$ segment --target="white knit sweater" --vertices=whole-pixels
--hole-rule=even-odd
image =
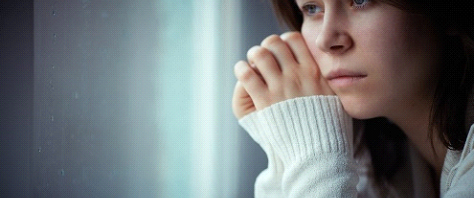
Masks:
[[[367,150],[360,158],[354,158],[354,145],[358,143],[358,133],[354,133],[352,119],[345,113],[339,100],[336,96],[311,96],[287,100],[250,114],[238,121],[241,125],[266,153],[268,158],[268,167],[257,177],[255,185],[255,197],[383,197],[425,197],[434,195],[426,165],[414,149],[411,149],[411,156],[409,162],[395,178],[398,183],[388,184],[383,187],[375,184],[370,159],[370,155]],[[448,151],[442,172],[440,188],[442,197],[474,197],[474,151],[474,128],[471,128],[463,152]]]

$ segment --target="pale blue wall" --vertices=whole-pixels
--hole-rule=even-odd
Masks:
[[[193,84],[191,71],[192,59],[192,2],[184,0],[142,0],[138,1],[128,0],[88,0],[72,1],[39,0],[31,1],[2,1],[2,5],[15,8],[2,13],[1,86],[0,150],[1,154],[0,167],[0,197],[190,197],[191,156],[191,93]],[[267,36],[280,30],[266,1],[244,0],[242,14],[242,43],[241,56],[244,60],[246,50]],[[240,153],[238,197],[252,197],[255,177],[267,165],[263,151],[241,130]]]
[[[161,147],[160,177],[162,181],[162,197],[190,197],[191,155],[190,147],[191,143],[191,106],[192,76],[191,72],[192,68],[193,37],[192,32],[193,22],[192,15],[192,2],[188,0],[165,0],[160,3],[157,11],[159,14],[159,48],[158,52],[160,57],[158,63],[159,76],[158,80],[160,89],[159,94],[159,111],[158,111],[160,130],[164,141],[160,141]]]

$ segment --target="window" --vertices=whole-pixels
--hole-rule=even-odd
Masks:
[[[0,196],[39,197],[248,197],[253,195],[253,183],[257,174],[267,165],[262,151],[239,127],[231,111],[231,98],[234,84],[233,65],[238,59],[244,59],[246,50],[269,34],[279,32],[268,4],[261,1],[207,0],[145,0],[141,1],[127,0],[117,1],[95,0],[65,1],[47,0],[2,2],[2,70],[0,74],[2,94],[1,141],[1,185]],[[4,27],[17,27],[4,32]],[[17,24],[7,22],[14,20],[22,21]]]

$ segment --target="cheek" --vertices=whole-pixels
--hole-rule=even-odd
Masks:
[[[308,47],[311,53],[317,62],[317,50],[316,41],[315,43],[318,33],[316,32],[318,32],[315,27],[311,27],[311,25],[307,24],[304,23],[301,30],[302,35],[305,40],[306,44]]]
[[[404,93],[406,97],[418,97],[429,89],[430,80],[434,73],[437,63],[437,47],[435,38],[430,36],[429,29],[423,29],[422,24],[417,24],[407,18],[394,23],[391,32],[385,31],[372,32],[373,39],[364,41],[373,49],[370,54],[366,53],[367,59],[372,59],[372,69],[377,73],[379,82],[387,88],[398,93]]]

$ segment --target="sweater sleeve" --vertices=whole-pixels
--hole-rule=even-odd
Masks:
[[[458,152],[449,150],[446,156],[441,179],[441,197],[474,197],[474,187],[472,184],[474,177],[474,125],[472,125],[467,138],[463,149],[461,154]]]
[[[356,188],[358,181],[355,162],[353,158],[353,138],[352,119],[345,113],[339,100],[336,96],[311,96],[287,100],[273,105],[265,109],[250,114],[239,120],[241,125],[262,148],[268,156],[268,167],[257,178],[255,185],[255,197],[357,197],[357,192]]]

